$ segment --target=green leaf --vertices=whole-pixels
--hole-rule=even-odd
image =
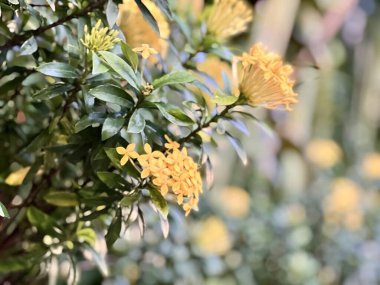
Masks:
[[[31,269],[34,266],[40,264],[41,261],[45,252],[46,251],[39,250],[38,251],[34,251],[27,254],[25,254],[18,256],[2,257],[0,263],[0,273],[8,274],[14,272],[20,271],[27,270]]]
[[[1,217],[10,218],[9,214],[5,206],[0,202],[0,215]]]
[[[95,231],[91,228],[85,228],[78,230],[76,233],[77,236],[79,241],[82,242],[87,242],[89,245],[94,246],[96,242],[96,235]]]
[[[118,189],[125,190],[129,191],[131,188],[129,183],[122,177],[118,174],[112,172],[100,171],[96,173],[98,177],[108,188],[113,189]]]
[[[26,214],[29,221],[32,225],[36,227],[40,230],[46,233],[48,233],[55,236],[57,235],[57,232],[53,228],[57,226],[54,219],[45,213],[33,206],[32,206],[27,209],[27,210]]]
[[[70,207],[77,206],[78,204],[77,196],[75,193],[63,191],[53,191],[48,193],[48,194],[44,196],[44,200],[48,203],[56,206],[65,207]]]
[[[131,66],[126,62],[118,56],[110,52],[106,51],[101,51],[99,52],[104,59],[111,68],[124,79],[133,87],[137,90],[140,90],[141,85],[139,80]]]
[[[143,4],[141,0],[135,0],[135,2],[138,6],[143,15],[143,16],[145,19],[153,28],[159,35],[160,33],[159,28],[157,23],[155,19],[147,7]]]
[[[172,105],[161,103],[156,102],[155,104],[163,116],[172,123],[181,126],[189,126],[193,124],[194,124],[193,120],[189,117],[180,109]]]
[[[101,85],[89,90],[89,94],[90,94],[96,98],[105,102],[111,103],[122,106],[127,107],[132,107],[134,102],[133,101],[129,94],[119,87],[114,85],[106,84],[108,85]]]
[[[33,36],[28,39],[28,40],[23,43],[20,49],[20,55],[30,55],[34,53],[37,49],[38,48],[37,43],[34,37]]]
[[[244,165],[247,165],[248,161],[248,158],[246,153],[241,144],[240,140],[239,140],[231,135],[230,133],[226,132],[228,140],[229,140],[232,146],[235,150],[241,160]]]
[[[118,8],[114,1],[110,0],[109,0],[107,4],[106,11],[106,16],[108,24],[108,26],[112,28],[116,22],[118,14]]]
[[[99,74],[107,72],[109,70],[107,66],[106,65],[105,66],[94,51],[92,54],[92,74]]]
[[[51,63],[47,63],[41,64],[38,68],[37,66],[37,71],[38,71],[43,74],[54,77],[65,78],[69,78],[73,79],[78,78],[79,75],[75,69],[70,65],[65,63],[55,62],[49,62]]]
[[[167,202],[165,199],[157,189],[153,187],[149,187],[148,189],[150,194],[151,199],[154,204],[160,211],[162,215],[166,218],[169,212],[169,210]]]
[[[75,124],[75,133],[77,133],[81,131],[94,124],[99,123],[103,123],[105,119],[105,113],[95,112],[94,113],[90,113],[90,114],[85,116],[81,119]]]
[[[106,140],[117,134],[123,126],[125,121],[125,119],[123,118],[112,118],[108,117],[104,122],[102,129],[101,136],[102,141]]]
[[[116,152],[116,148],[104,148],[104,150],[107,156],[111,161],[113,165],[119,168],[121,168],[120,161],[120,155]]]
[[[146,123],[145,119],[144,118],[139,111],[140,110],[136,110],[132,115],[129,121],[127,132],[132,133],[141,133],[145,127]]]
[[[196,80],[192,73],[185,71],[174,71],[159,78],[154,80],[153,83],[152,83],[155,89],[159,88],[166,85],[181,84],[188,83]]]
[[[34,99],[45,100],[51,99],[58,96],[63,94],[73,89],[73,86],[65,84],[59,83],[58,84],[52,85],[49,86],[37,92],[32,95]]]
[[[121,226],[121,212],[122,211],[118,210],[108,229],[106,236],[105,234],[105,238],[107,245],[108,249],[111,249],[112,246],[115,242],[120,236]]]
[[[213,99],[212,97],[212,102],[213,102],[219,105],[226,106],[234,104],[238,99],[238,96],[228,95],[224,93],[219,90],[218,89],[215,93],[215,97]]]
[[[128,207],[132,205],[134,203],[139,200],[140,196],[140,193],[136,192],[134,192],[130,194],[123,197],[124,198],[120,201],[120,205],[124,207]]]
[[[165,14],[169,19],[170,21],[172,18],[172,14],[170,9],[169,4],[167,0],[157,0],[156,3],[162,12],[166,13]]]
[[[123,42],[120,42],[120,44],[123,54],[134,70],[137,70],[139,59],[138,61],[138,56],[127,43]]]

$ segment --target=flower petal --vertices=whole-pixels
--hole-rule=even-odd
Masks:
[[[122,166],[126,164],[127,163],[129,159],[128,155],[124,155],[120,161],[120,163]]]
[[[124,147],[117,147],[116,150],[117,153],[121,155],[124,154],[125,154],[126,150]]]

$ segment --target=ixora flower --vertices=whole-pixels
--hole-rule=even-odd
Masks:
[[[85,34],[84,39],[85,40],[81,39],[82,44],[90,50],[95,52],[98,51],[106,51],[112,49],[116,43],[120,42],[120,40],[117,36],[119,32],[115,30],[109,30],[108,27],[100,28],[101,24],[101,20],[98,20],[95,26],[94,26],[89,33],[87,25],[84,29]]]
[[[253,16],[253,12],[251,8],[248,3],[243,0],[215,0],[215,2],[211,8],[211,10],[207,20],[207,28],[209,33],[217,38],[221,40],[225,40],[236,35],[241,33],[247,30],[248,25],[252,20]]]
[[[124,155],[120,163],[124,165],[129,158],[137,158],[142,170],[140,174],[143,179],[148,178],[160,190],[161,194],[165,196],[170,191],[176,195],[177,203],[182,206],[187,216],[192,209],[196,208],[199,200],[199,196],[202,192],[202,181],[201,176],[198,170],[198,166],[188,154],[185,146],[180,150],[180,145],[165,136],[168,142],[165,144],[166,152],[157,151],[153,151],[149,144],[144,145],[145,154],[139,155],[134,151],[134,144],[129,145],[126,149],[121,147],[116,148],[118,153]]]
[[[120,163],[122,166],[126,164],[130,158],[135,159],[139,157],[138,153],[135,150],[134,152],[135,146],[135,144],[129,144],[126,148],[122,147],[117,147],[116,150],[118,154],[123,155],[123,156],[121,159]]]
[[[239,88],[240,97],[248,104],[255,107],[259,106],[271,109],[277,109],[282,107],[287,110],[291,110],[291,105],[297,102],[297,95],[293,90],[294,81],[289,78],[294,69],[289,65],[285,65],[279,55],[268,52],[261,43],[255,45],[250,49],[249,54],[245,53],[241,57],[236,57],[236,61],[240,61],[242,65],[242,68],[240,76]],[[235,67],[234,77],[237,78],[236,71]]]
[[[150,56],[159,53],[153,48],[152,48],[147,44],[143,44],[139,47],[133,48],[133,51],[139,54],[145,59],[149,58]]]

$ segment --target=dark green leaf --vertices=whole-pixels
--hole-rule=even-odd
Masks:
[[[123,126],[125,121],[125,119],[123,118],[112,118],[108,117],[104,122],[102,129],[101,136],[102,140],[106,140],[117,134]]]
[[[73,86],[59,83],[60,84],[51,85],[43,89],[32,95],[34,99],[45,100],[51,99],[55,97],[63,94],[73,89]]]
[[[48,194],[44,196],[44,200],[48,203],[56,206],[65,207],[70,207],[77,206],[78,204],[77,196],[75,193],[63,191],[53,191],[48,193]]]
[[[57,226],[54,219],[45,213],[33,206],[32,206],[27,209],[27,217],[30,223],[36,227],[44,232],[54,235],[56,235],[56,231],[53,228]]]
[[[166,218],[169,212],[169,210],[167,202],[165,199],[157,189],[153,187],[149,187],[149,191],[151,199],[154,204],[160,211],[165,218]]]
[[[35,265],[40,264],[42,258],[45,253],[44,251],[36,251],[38,252],[33,252],[19,256],[3,257],[2,258],[0,262],[0,273],[8,274],[14,272],[26,270],[31,268]]]
[[[51,63],[47,63],[41,64],[38,68],[37,66],[37,71],[38,71],[43,74],[54,77],[65,78],[71,78],[73,79],[78,78],[79,75],[75,69],[70,65],[65,63],[53,62],[49,62]]]
[[[140,110],[136,110],[132,115],[129,121],[128,127],[127,130],[130,133],[138,133],[142,132],[145,127],[145,125],[146,123],[144,118],[139,111]]]
[[[111,249],[112,246],[119,237],[120,236],[121,226],[121,212],[122,211],[118,210],[108,229],[106,236],[105,234],[105,238],[107,245],[108,249]]]
[[[141,0],[135,0],[135,1],[143,15],[143,16],[147,21],[153,28],[159,35],[160,33],[159,28],[157,23],[155,19],[151,13],[147,8],[142,2]]]
[[[141,86],[140,82],[134,71],[130,65],[118,56],[110,52],[106,51],[101,51],[99,52],[104,59],[111,68],[124,79],[133,87],[137,90],[140,90],[140,86]]]
[[[81,119],[75,124],[75,133],[77,133],[85,129],[93,124],[99,123],[103,123],[105,119],[105,114],[103,113],[99,113],[93,112],[95,113],[90,113],[89,115],[85,116]]]
[[[194,124],[193,120],[189,117],[180,109],[174,106],[162,103],[154,103],[157,107],[163,116],[172,123],[181,126],[188,126]]]
[[[119,168],[121,167],[120,162],[120,155],[116,152],[116,148],[104,148],[104,150],[107,156],[111,161],[113,165]]]
[[[132,205],[134,203],[139,200],[140,196],[140,193],[136,192],[134,192],[130,194],[123,197],[124,198],[120,201],[120,205],[124,207],[128,207]]]
[[[166,85],[181,84],[188,83],[193,81],[196,80],[196,79],[192,73],[185,71],[174,71],[159,78],[153,81],[153,85],[155,89],[159,88]]]
[[[137,70],[138,64],[138,56],[127,43],[123,42],[120,42],[120,44],[123,54],[134,70]]]
[[[114,85],[101,85],[89,90],[89,94],[100,100],[118,105],[126,107],[132,107],[133,103],[133,101],[129,94],[119,87]]]
[[[1,217],[10,218],[9,214],[5,206],[0,202],[0,215]]]
[[[130,186],[128,182],[122,177],[118,174],[110,172],[102,171],[98,171],[97,174],[98,178],[108,187],[111,189],[120,189],[129,191],[130,190]]]

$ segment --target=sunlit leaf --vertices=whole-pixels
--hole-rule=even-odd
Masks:
[[[54,77],[64,78],[68,78],[73,79],[78,78],[79,75],[75,68],[70,65],[66,63],[52,62],[48,63],[44,63],[39,66],[38,66],[36,70],[43,74]]]
[[[156,89],[166,85],[182,84],[191,82],[196,80],[196,79],[193,74],[187,71],[174,71],[159,78],[154,80],[152,84]]]
[[[102,140],[106,140],[117,134],[123,126],[125,121],[125,119],[123,118],[112,118],[108,117],[104,122],[103,126],[102,127],[101,138]]]
[[[52,191],[50,192],[44,196],[44,200],[48,203],[56,206],[65,207],[70,207],[77,206],[78,204],[77,196],[76,194],[72,192],[62,191]]]

